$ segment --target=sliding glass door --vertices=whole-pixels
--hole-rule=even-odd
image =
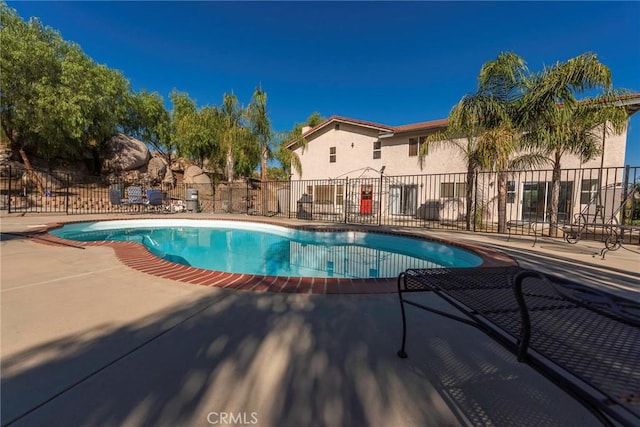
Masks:
[[[538,222],[548,222],[549,209],[551,202],[551,194],[552,186],[551,182],[523,182],[522,201],[522,207],[521,218],[522,220]],[[568,218],[571,211],[571,205],[573,185],[572,181],[560,182],[560,189],[558,211],[558,220],[561,221]]]

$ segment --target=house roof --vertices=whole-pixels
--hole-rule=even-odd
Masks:
[[[307,137],[320,130],[334,123],[345,123],[372,129],[377,130],[382,134],[394,134],[433,129],[446,126],[447,119],[442,119],[397,126],[391,126],[378,123],[355,119],[333,115],[319,124],[303,133],[302,137]],[[297,141],[297,139],[287,144],[287,148],[293,146]]]
[[[423,122],[399,126],[394,127],[394,131],[397,133],[410,132],[412,131],[427,130],[435,128],[443,127],[447,125],[447,119],[437,119],[439,120],[434,120]]]
[[[630,94],[617,97],[614,101],[614,104],[626,107],[628,114],[632,115],[640,110],[640,93],[634,93]]]
[[[397,126],[391,126],[373,122],[333,115],[319,124],[303,133],[302,137],[306,138],[316,132],[334,123],[345,123],[372,129],[380,131],[381,137],[392,136],[399,134],[426,130],[430,130],[447,126],[447,119],[441,119]],[[622,95],[612,99],[616,105],[625,106],[630,116],[640,110],[640,93],[631,93],[633,94]],[[287,144],[287,148],[290,148],[299,141],[296,139]]]

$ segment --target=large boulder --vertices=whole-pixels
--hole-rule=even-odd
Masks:
[[[42,184],[46,192],[47,191],[55,191],[65,187],[64,183],[54,176],[50,174],[39,171],[34,171],[32,176],[30,172],[25,171],[22,177],[22,181],[28,186],[36,187],[36,180],[39,180]]]
[[[211,180],[209,176],[203,172],[201,168],[197,166],[193,165],[185,169],[183,181],[186,184],[211,184]]]
[[[174,171],[186,171],[191,164],[191,163],[188,159],[181,157],[173,159],[171,166],[171,170]]]
[[[14,179],[21,178],[24,173],[26,169],[23,164],[17,161],[6,161],[1,164],[0,170],[0,177],[9,177],[9,174],[13,180]]]
[[[176,183],[176,180],[174,176],[173,171],[169,168],[167,168],[165,175],[162,181],[163,184],[173,187]]]
[[[165,162],[162,158],[158,157],[152,157],[147,166],[147,173],[149,177],[152,182],[158,182],[162,181],[166,174],[167,166]]]
[[[106,146],[103,159],[102,171],[111,172],[116,172],[129,171],[140,168],[146,165],[150,157],[150,153],[148,147],[141,141],[127,136],[123,134],[118,134],[110,139]]]

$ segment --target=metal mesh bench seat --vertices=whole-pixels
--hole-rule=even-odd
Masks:
[[[442,269],[409,269],[398,277],[398,288],[403,320],[402,348],[397,355],[405,358],[406,331],[405,304],[409,304],[476,327],[495,339],[518,356],[518,360],[532,366],[579,400],[605,424],[612,424],[611,420],[626,425],[640,425],[640,303],[618,297],[572,282],[513,267],[500,268]],[[456,308],[464,317],[445,312],[405,298],[406,293],[431,291]]]

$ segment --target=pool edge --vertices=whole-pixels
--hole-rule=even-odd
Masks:
[[[88,242],[80,242],[64,239],[53,235],[48,232],[67,224],[89,222],[85,219],[44,224],[44,228],[36,231],[39,238],[34,240],[42,244],[70,246],[75,247],[92,247],[107,246],[113,249],[118,260],[129,268],[154,276],[189,284],[255,292],[311,294],[378,294],[393,293],[397,291],[397,278],[364,278],[360,279],[268,276],[220,272],[182,265],[161,259],[152,254],[145,246],[135,242],[104,241]],[[518,266],[517,261],[507,254],[478,245],[408,232],[347,224],[289,224],[273,221],[263,221],[235,218],[210,218],[206,220],[219,220],[267,224],[301,230],[332,232],[343,232],[348,231],[365,232],[406,237],[450,245],[467,250],[479,256],[483,262],[477,268],[508,266]],[[157,219],[157,217],[139,217],[135,219]],[[98,219],[94,222],[116,220],[116,219]]]

